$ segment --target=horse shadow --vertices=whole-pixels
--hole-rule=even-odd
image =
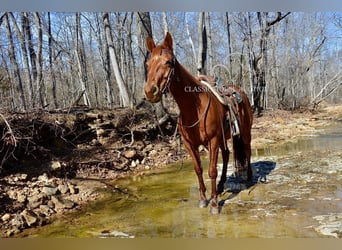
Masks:
[[[267,176],[274,170],[276,166],[276,162],[268,161],[259,161],[251,164],[252,171],[253,173],[253,177],[251,181],[247,181],[244,178],[237,176],[233,173],[229,176],[228,176],[226,181],[224,185],[224,192],[222,193],[229,193],[231,194],[227,198],[220,201],[220,206],[224,206],[223,205],[225,201],[233,198],[237,195],[242,191],[246,189],[250,189],[258,183],[267,183]]]

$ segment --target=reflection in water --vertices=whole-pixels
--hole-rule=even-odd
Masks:
[[[117,192],[111,188],[104,190],[107,194],[105,199],[93,203],[84,211],[68,216],[42,228],[29,230],[24,233],[34,237],[124,237],[161,237],[230,238],[253,237],[273,238],[292,237],[323,237],[324,235],[315,229],[319,222],[313,217],[333,213],[341,213],[342,201],[342,191],[341,140],[342,136],[341,129],[334,129],[330,134],[306,139],[288,145],[260,151],[258,158],[254,155],[253,160],[254,184],[246,189],[242,188],[237,189],[236,184],[242,184],[231,176],[225,185],[226,191],[220,198],[222,207],[220,215],[211,215],[208,209],[197,208],[198,188],[197,180],[190,161],[186,162],[180,170],[177,164],[141,177],[134,177],[116,182],[115,187],[122,188],[125,192]],[[205,185],[209,186],[210,182],[207,178]],[[204,161],[202,166],[207,166],[208,162]]]

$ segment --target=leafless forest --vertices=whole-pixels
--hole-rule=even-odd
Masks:
[[[16,13],[6,12],[0,14],[0,110],[15,111],[25,111],[44,108],[50,110],[70,107],[76,104],[99,108],[132,107],[140,103],[144,98],[142,89],[145,78],[145,61],[147,57],[145,46],[145,39],[148,35],[161,42],[167,30],[173,35],[175,53],[178,60],[194,74],[202,73],[214,75],[231,83],[242,86],[247,92],[256,110],[260,111],[267,108],[293,109],[305,106],[315,106],[324,101],[335,103],[341,101],[342,63],[342,13],[232,12],[228,13],[220,12],[167,12],[73,13],[26,12]]]

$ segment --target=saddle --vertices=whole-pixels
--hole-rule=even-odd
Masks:
[[[226,108],[226,120],[224,124],[225,130],[230,126],[232,136],[236,136],[240,135],[239,122],[240,124],[239,113],[239,105],[242,101],[242,98],[239,92],[231,86],[225,84],[213,77],[204,75],[200,75],[196,78],[209,89]]]

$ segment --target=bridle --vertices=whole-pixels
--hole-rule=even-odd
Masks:
[[[169,88],[171,84],[171,78],[174,76],[175,70],[176,57],[173,54],[173,53],[168,50],[164,49],[162,49],[161,52],[161,54],[171,54],[173,57],[171,61],[167,61],[166,64],[168,64],[170,66],[170,70],[168,74],[167,80],[162,90],[161,91],[162,94],[165,94],[168,89],[169,91]]]
[[[176,58],[173,53],[168,50],[164,49],[161,50],[161,55],[164,54],[170,54],[173,56],[172,60],[165,62],[170,66],[170,70],[168,74],[167,80],[161,92],[162,95],[166,93],[169,89],[172,82],[171,80],[175,73],[175,70]],[[205,117],[209,109],[209,108],[211,101],[211,96],[209,93],[208,96],[209,97],[207,105],[202,115],[198,119],[197,121],[190,125],[187,125],[183,124],[181,117],[181,114],[179,114],[178,120],[178,124],[183,127],[186,128],[190,128],[194,127],[199,124],[201,120]]]
[[[167,81],[163,88],[161,92],[163,94],[167,93],[166,92],[169,88],[171,84],[171,78],[173,77],[175,68],[174,66],[174,62],[173,65],[171,65],[171,68],[168,74]],[[174,61],[175,61],[175,56],[173,60]]]
[[[165,94],[167,90],[169,90],[171,83],[171,78],[174,76],[175,72],[175,68],[176,58],[175,55],[172,59],[172,61],[168,61],[167,63],[169,64],[171,68],[168,75],[167,74],[167,79],[163,89],[162,89],[161,93],[164,94]]]

